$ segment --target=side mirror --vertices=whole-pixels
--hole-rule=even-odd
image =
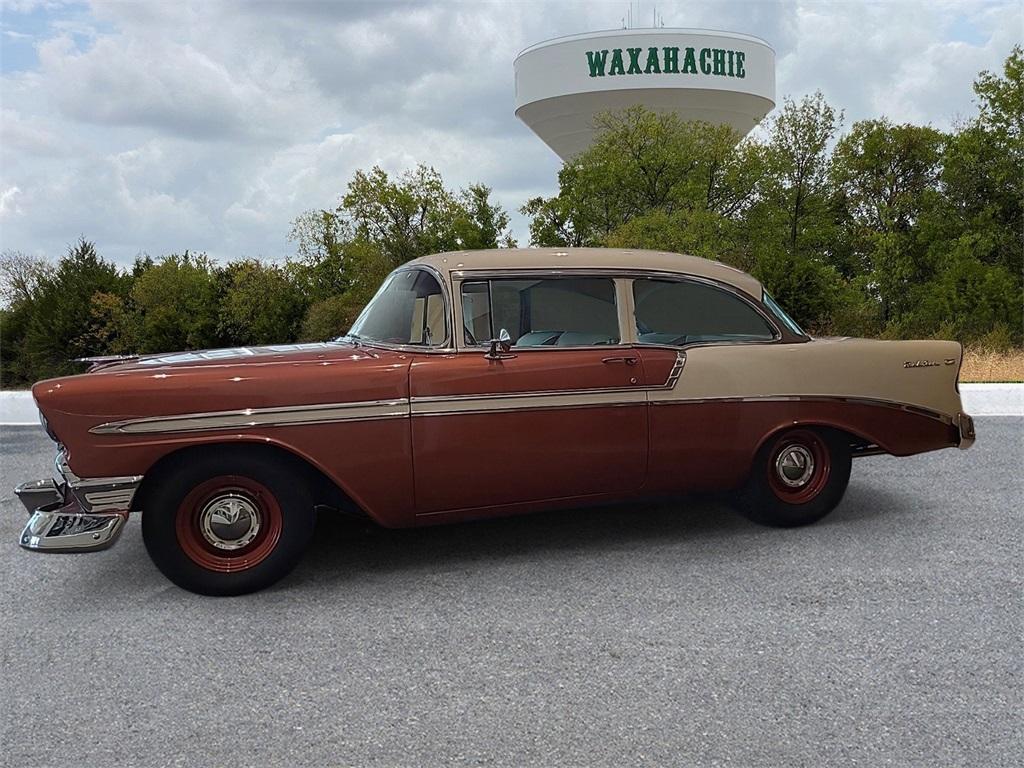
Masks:
[[[516,357],[510,353],[512,342],[510,335],[506,329],[502,328],[499,333],[498,338],[489,340],[490,347],[488,353],[484,356],[490,360],[497,360]]]

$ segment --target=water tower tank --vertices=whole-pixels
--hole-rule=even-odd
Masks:
[[[595,137],[594,118],[599,113],[640,105],[652,110],[674,112],[684,119],[730,125],[744,136],[775,106],[775,52],[764,40],[744,34],[716,31],[656,28],[604,31],[553,39],[529,47],[514,60],[516,115],[565,161],[589,147]]]

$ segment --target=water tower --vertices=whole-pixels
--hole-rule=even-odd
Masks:
[[[775,106],[775,51],[763,40],[746,34],[702,30],[654,28],[605,31],[558,38],[533,45],[519,54],[514,63],[516,115],[565,161],[589,147],[595,137],[594,119],[597,114],[639,105],[658,112],[674,112],[683,119],[730,125],[744,136]]]

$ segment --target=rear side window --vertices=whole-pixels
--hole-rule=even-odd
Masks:
[[[762,315],[746,302],[725,290],[698,282],[638,279],[633,281],[633,292],[638,340],[643,343],[663,344],[676,346],[690,343],[709,342],[757,341],[770,340],[776,337],[775,330]]]
[[[614,280],[607,278],[538,278],[500,279],[464,282],[462,286],[464,337],[467,344],[480,345],[506,330],[516,346],[576,347],[619,343],[619,332]]]

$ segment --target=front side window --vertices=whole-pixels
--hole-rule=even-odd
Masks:
[[[347,336],[361,341],[430,347],[443,346],[447,343],[447,328],[444,296],[440,285],[435,277],[425,270],[409,269],[391,273],[374,297],[359,316]]]
[[[749,304],[725,290],[698,282],[649,279],[633,280],[633,292],[638,340],[642,343],[673,345],[707,342],[761,341],[775,339],[776,332],[764,317]]]
[[[503,278],[463,282],[462,287],[464,338],[467,345],[480,345],[497,336],[502,329],[507,330],[515,346],[576,347],[619,343],[618,315],[615,300],[615,285],[611,278]]]

